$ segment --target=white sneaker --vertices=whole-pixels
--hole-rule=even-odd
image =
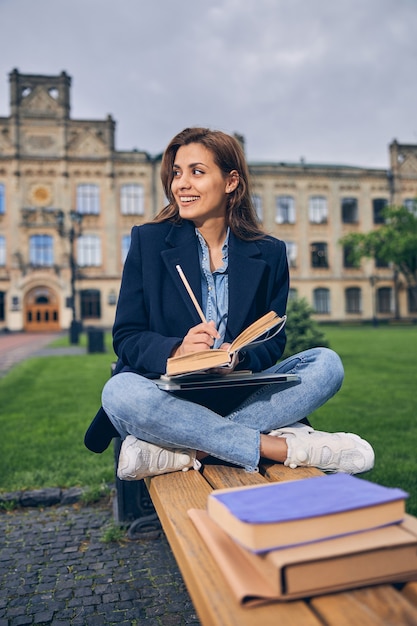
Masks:
[[[270,432],[269,435],[286,438],[288,448],[287,459],[283,464],[293,469],[299,466],[312,466],[326,472],[341,472],[351,474],[361,473],[372,469],[374,462],[374,452],[370,444],[355,434],[341,432],[333,433],[318,431],[304,424],[297,423],[289,427],[285,427]]]
[[[188,449],[166,449],[158,446],[138,439],[129,434],[122,443],[119,456],[117,475],[119,479],[129,481],[142,479],[146,477],[182,470],[186,471],[192,467],[198,470],[201,466],[200,462],[196,459],[196,452]]]

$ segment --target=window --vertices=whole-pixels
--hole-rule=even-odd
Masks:
[[[0,184],[0,214],[4,214],[5,212],[5,189],[4,184]]]
[[[325,288],[316,288],[313,293],[313,306],[316,313],[322,314],[326,314],[330,313],[330,294],[329,289]]]
[[[262,222],[263,220],[263,214],[262,197],[258,194],[253,194],[252,197],[252,202],[257,215],[259,221]]]
[[[92,184],[81,184],[77,186],[77,212],[81,214],[99,214],[100,210],[99,193],[99,189],[98,185]]]
[[[282,224],[286,223],[291,224],[295,223],[295,202],[293,197],[288,195],[281,195],[276,197],[276,223]]]
[[[311,266],[314,268],[328,268],[328,256],[327,243],[317,242],[311,244]]]
[[[374,224],[382,224],[385,222],[383,214],[383,211],[387,205],[387,200],[383,198],[376,198],[372,200],[373,210],[373,220]]]
[[[290,287],[289,290],[288,295],[288,299],[289,301],[293,301],[297,299],[298,295],[298,292],[296,288],[294,288]]]
[[[123,235],[122,238],[122,263],[124,264],[127,255],[130,247],[130,243],[131,239],[130,235]]]
[[[310,196],[309,201],[309,219],[311,223],[319,224],[327,222],[328,215],[327,204],[327,199],[323,196]]]
[[[49,235],[40,234],[38,235],[34,235],[30,237],[29,248],[29,252],[30,264],[33,266],[52,266],[54,261],[53,256],[53,238]]]
[[[6,264],[6,240],[4,236],[0,235],[0,266],[5,266]]]
[[[392,308],[392,289],[389,287],[382,287],[377,290],[377,313],[391,313],[393,309]]]
[[[345,295],[345,309],[347,313],[361,313],[361,289],[357,287],[346,288]]]
[[[341,202],[342,222],[345,223],[358,223],[358,203],[356,198],[352,198],[346,197],[348,198],[342,198]]]
[[[6,297],[6,293],[2,291],[0,291],[0,321],[5,321],[5,307]]]
[[[297,245],[295,242],[285,241],[287,255],[288,263],[289,267],[295,268],[297,265]]]
[[[417,313],[417,287],[413,286],[414,287],[409,287],[407,290],[408,308],[408,312],[411,313]]]
[[[417,198],[408,198],[403,200],[403,205],[409,212],[413,214],[417,217]]]
[[[80,294],[81,302],[81,319],[97,319],[101,318],[101,295],[99,290],[91,289],[81,290]]]
[[[388,268],[389,266],[389,262],[385,261],[385,260],[378,257],[376,257],[375,260],[375,267],[378,268]]]
[[[144,215],[144,189],[142,184],[127,184],[126,185],[122,185],[120,193],[121,213],[124,215]]]
[[[343,264],[344,268],[350,268],[359,267],[355,261],[352,255],[353,250],[352,246],[346,245],[343,248]]]
[[[21,307],[20,306],[20,301],[18,296],[12,296],[11,309],[13,311],[19,311]]]
[[[99,237],[94,235],[83,235],[78,238],[77,245],[77,262],[79,266],[101,266],[101,242]]]

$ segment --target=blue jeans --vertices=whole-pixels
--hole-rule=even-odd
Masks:
[[[123,439],[129,434],[139,439],[167,448],[186,448],[202,451],[222,460],[242,466],[248,471],[257,471],[260,455],[260,434],[298,422],[320,407],[340,389],[344,375],[343,367],[340,359],[336,353],[326,348],[313,348],[290,357],[270,368],[266,372],[294,373],[299,375],[301,383],[288,383],[264,386],[252,394],[228,415],[222,416],[204,406],[177,397],[171,393],[161,390],[150,380],[132,372],[122,372],[109,379],[102,391],[102,406]]]

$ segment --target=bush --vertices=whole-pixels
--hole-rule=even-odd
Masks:
[[[330,347],[327,339],[315,320],[311,317],[313,310],[310,306],[305,298],[296,298],[289,300],[287,308],[287,321],[286,325],[287,343],[282,359],[302,351],[315,347]]]

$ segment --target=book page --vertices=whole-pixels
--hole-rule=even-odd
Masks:
[[[231,353],[236,352],[248,345],[266,333],[280,324],[285,322],[287,316],[281,317],[273,311],[271,311],[260,318],[244,330],[232,343],[229,350]]]

